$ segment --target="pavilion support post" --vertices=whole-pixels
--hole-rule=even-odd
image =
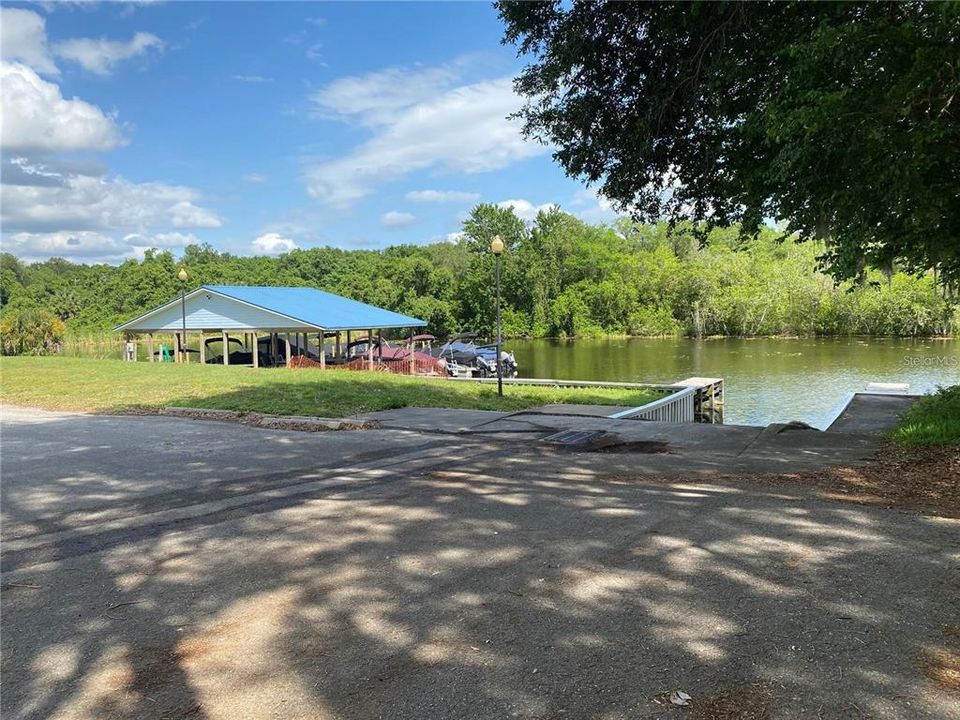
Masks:
[[[300,353],[301,356],[305,356],[309,353],[307,352],[308,344],[308,335],[307,331],[302,333],[303,339],[303,345],[301,346]]]
[[[346,333],[346,348],[344,352],[345,356],[349,356],[351,341],[352,343],[352,331],[348,330]]]
[[[256,332],[252,332],[252,356],[253,368],[259,368],[259,344],[257,334]]]
[[[335,340],[335,348],[334,357],[340,358],[341,353],[341,335],[340,331],[336,331]]]
[[[321,369],[325,369],[326,366],[325,357],[324,332],[320,332],[318,335],[318,348],[319,360]]]
[[[274,332],[270,332],[270,343],[271,365],[275,367],[278,354],[278,334]]]
[[[382,362],[382,357],[383,343],[382,332],[379,328],[377,331],[377,354],[378,362]]]
[[[409,344],[410,360],[410,376],[414,375],[416,367],[415,362],[414,334],[412,329],[411,332]]]
[[[222,361],[224,366],[229,365],[229,336],[226,331],[222,331],[222,335],[221,335],[223,351],[222,352]]]
[[[183,358],[182,357],[181,334],[178,332],[174,334],[175,360],[176,363],[181,363]]]
[[[285,352],[285,362],[287,368],[291,367],[291,350],[290,333],[288,332],[284,334]]]
[[[205,334],[202,330],[198,332],[200,345],[199,346],[199,357],[201,365],[206,363],[205,340]]]
[[[148,357],[148,362],[155,362],[154,351],[154,342],[152,333],[148,333],[147,337]]]
[[[372,371],[374,366],[373,343],[373,337],[374,331],[372,328],[368,330],[367,344],[368,352],[368,369]]]

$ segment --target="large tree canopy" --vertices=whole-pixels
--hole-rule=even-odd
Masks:
[[[788,231],[828,240],[824,263],[838,277],[858,276],[866,264],[883,268],[897,263],[910,271],[936,269],[948,283],[960,280],[960,6],[927,2],[883,3],[732,2],[682,3],[554,2],[498,2],[506,39],[531,61],[516,80],[516,89],[528,100],[522,112],[526,133],[556,147],[555,156],[568,174],[600,185],[603,194],[643,218],[693,219],[722,224],[737,221],[753,229],[768,217],[789,222]]]

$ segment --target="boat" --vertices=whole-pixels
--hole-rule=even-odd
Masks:
[[[377,363],[405,373],[413,355],[415,374],[426,375],[438,375],[449,374],[446,361],[428,352],[430,343],[436,338],[429,335],[420,335],[410,339],[396,341],[409,347],[398,347],[379,337],[370,338],[362,337],[346,345],[346,355],[345,364],[356,369],[364,369],[368,361],[371,344],[373,358]],[[425,349],[419,350],[414,349],[419,342]]]
[[[442,346],[428,350],[431,355],[446,361],[448,374],[453,377],[475,377],[484,378],[497,376],[497,353],[496,344],[477,345],[473,341],[477,338],[477,333],[461,333],[450,338]],[[516,377],[518,373],[518,366],[513,354],[501,349],[500,354],[500,366],[503,377]]]

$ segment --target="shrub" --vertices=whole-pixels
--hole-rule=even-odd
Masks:
[[[936,393],[922,397],[903,415],[901,423],[892,433],[893,439],[900,444],[909,446],[932,445],[960,445],[960,385],[940,388]]]
[[[4,355],[47,355],[58,351],[62,342],[66,327],[63,321],[49,311],[36,308],[20,308],[6,310],[0,319],[0,349]]]

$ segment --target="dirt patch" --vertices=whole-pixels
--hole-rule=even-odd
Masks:
[[[637,441],[633,442],[622,442],[599,447],[596,448],[592,451],[603,453],[633,453],[654,454],[665,453],[669,452],[669,444],[661,441]]]
[[[712,695],[699,698],[694,697],[689,703],[689,711],[686,716],[690,720],[769,720],[772,716],[772,694],[762,685],[746,685],[729,688]]]
[[[824,497],[836,501],[917,510],[929,515],[950,518],[960,518],[960,447],[944,447],[904,450],[888,446],[881,450],[870,463],[855,467],[834,467],[795,473],[766,473],[727,475],[705,474],[684,478],[684,483],[693,479],[702,482],[744,481],[766,483],[797,483],[818,488]],[[616,482],[644,481],[671,484],[678,482],[677,477],[629,475],[618,474],[605,476],[606,480]]]
[[[197,408],[169,407],[162,409],[143,407],[132,407],[119,410],[103,410],[93,413],[108,415],[163,415],[194,420],[205,420],[221,422],[232,422],[265,429],[291,430],[305,432],[363,430],[380,428],[380,424],[375,421],[357,421],[345,419],[298,416],[282,416],[253,412]]]
[[[822,489],[826,497],[839,501],[914,509],[933,515],[960,519],[960,448],[954,447],[930,448],[914,450],[901,450],[887,446],[882,450],[872,462],[864,466],[827,468],[819,471],[761,477],[761,479],[778,479],[809,484]]]
[[[944,628],[943,634],[945,641],[942,647],[930,647],[924,650],[920,657],[920,663],[926,676],[945,689],[960,693],[960,626],[955,625]]]

